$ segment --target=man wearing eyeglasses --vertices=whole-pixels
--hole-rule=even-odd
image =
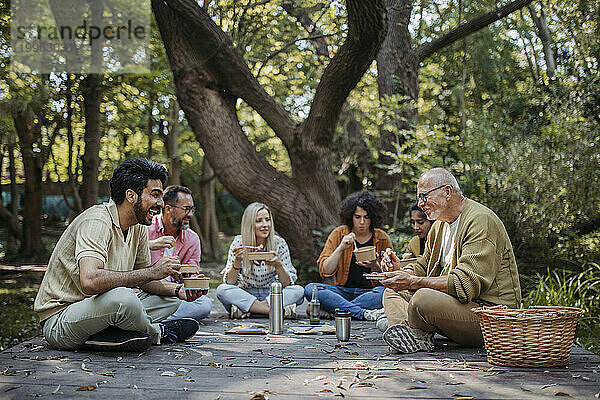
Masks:
[[[380,282],[388,288],[384,291],[383,303],[390,326],[384,333],[383,338],[390,347],[401,353],[434,350],[433,336],[437,332],[462,345],[471,346],[483,346],[483,340],[477,316],[470,311],[472,307],[499,305],[515,308],[520,307],[521,295],[518,271],[511,243],[503,223],[493,211],[481,204],[464,196],[454,176],[445,169],[436,168],[424,173],[417,184],[418,204],[430,220],[436,220],[428,235],[424,253],[418,260],[400,270],[397,256],[392,261],[397,267],[395,271],[385,273],[387,278]]]
[[[163,195],[164,208],[161,215],[155,217],[148,228],[149,244],[152,263],[165,256],[177,256],[182,265],[194,265],[198,269],[201,256],[200,240],[197,234],[189,228],[195,209],[191,190],[185,186],[173,185],[166,188]],[[201,296],[193,301],[187,302],[182,302],[176,312],[166,320],[174,320],[184,318],[193,318],[198,321],[206,317],[210,314],[212,306],[211,300],[206,296]]]

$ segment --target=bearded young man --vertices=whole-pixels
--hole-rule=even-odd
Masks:
[[[195,334],[199,326],[193,318],[161,322],[178,309],[181,300],[193,300],[202,294],[198,291],[185,293],[178,284],[162,279],[169,276],[180,282],[179,263],[176,257],[165,257],[151,265],[147,229],[155,215],[159,214],[163,206],[162,187],[168,175],[163,165],[142,158],[133,158],[125,161],[116,168],[110,181],[111,201],[90,207],[73,220],[61,236],[54,249],[34,303],[34,309],[40,317],[43,334],[51,347],[59,349],[73,349],[84,347],[94,350],[127,351],[143,351],[153,344],[165,344],[184,340]],[[141,289],[137,294],[132,288]]]
[[[518,270],[511,243],[503,223],[493,211],[481,204],[464,196],[454,176],[445,169],[437,168],[426,172],[420,177],[417,187],[418,206],[423,210],[429,220],[436,220],[428,235],[423,256],[400,270],[398,257],[392,258],[397,270],[385,273],[387,278],[380,282],[388,288],[384,292],[383,303],[390,326],[384,333],[383,339],[395,350],[402,353],[410,353],[422,350],[434,350],[433,336],[437,332],[462,345],[480,347],[483,343],[478,317],[470,311],[473,307],[497,305],[505,305],[511,308],[520,307],[521,295]]]
[[[195,209],[191,190],[185,186],[173,185],[166,188],[163,195],[164,206],[162,215],[154,218],[152,224],[148,227],[149,243],[152,263],[157,262],[161,257],[174,255],[178,257],[182,265],[194,265],[199,273],[198,269],[201,257],[201,247],[199,237],[193,230],[189,229],[192,216],[194,215]],[[165,321],[183,318],[192,318],[198,321],[209,316],[212,306],[211,300],[207,296],[202,296],[191,302],[182,302],[177,311]],[[172,281],[171,276],[165,279]]]

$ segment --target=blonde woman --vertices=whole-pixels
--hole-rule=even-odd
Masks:
[[[268,315],[270,286],[275,281],[279,281],[283,287],[283,303],[286,317],[295,318],[295,307],[303,302],[304,288],[294,284],[297,278],[296,270],[292,264],[288,247],[284,239],[275,234],[271,211],[267,206],[261,203],[255,202],[248,205],[243,214],[241,224],[241,235],[236,236],[230,246],[226,266],[222,271],[224,283],[217,288],[217,297],[229,312],[231,318],[245,318],[251,313]],[[258,247],[262,251],[271,252],[274,257],[265,261],[249,261],[246,256],[249,249]]]

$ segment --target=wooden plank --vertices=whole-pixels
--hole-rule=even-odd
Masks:
[[[48,349],[40,337],[0,353],[0,398],[26,398],[55,395],[59,398],[77,398],[104,399],[108,396],[119,396],[123,398],[158,399],[170,398],[249,399],[258,392],[272,399],[334,398],[379,399],[399,398],[416,399],[456,398],[462,395],[480,399],[518,398],[523,399],[556,398],[556,394],[568,394],[576,398],[593,398],[600,390],[600,357],[574,347],[569,366],[561,368],[512,368],[492,366],[487,363],[484,350],[461,348],[446,341],[438,340],[439,347],[435,352],[404,355],[390,354],[378,331],[370,323],[353,321],[353,337],[350,342],[340,343],[332,336],[265,335],[261,336],[225,335],[223,331],[233,324],[226,320],[210,319],[202,326],[201,331],[186,343],[167,346],[154,346],[143,354],[70,352]],[[76,388],[93,384],[94,390],[83,393]],[[266,324],[265,319],[250,321]]]

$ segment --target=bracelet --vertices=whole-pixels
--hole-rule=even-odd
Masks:
[[[182,285],[178,285],[175,289],[174,295],[175,297],[179,297],[179,293],[181,289],[184,286]]]

